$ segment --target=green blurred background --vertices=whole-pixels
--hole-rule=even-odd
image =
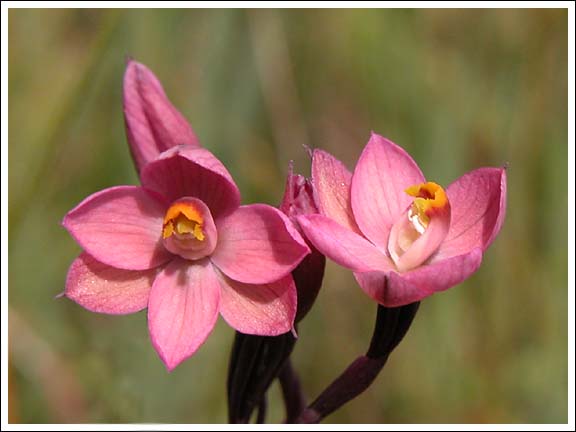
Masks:
[[[428,178],[446,185],[471,168],[509,164],[509,202],[506,223],[477,274],[458,287],[425,300],[406,339],[393,354],[380,377],[367,392],[328,418],[326,422],[391,423],[482,422],[567,423],[567,11],[561,10],[21,10],[9,10],[9,296],[10,422],[204,423],[226,421],[225,377],[233,331],[222,322],[198,353],[169,375],[148,341],[145,312],[123,317],[92,314],[66,299],[53,299],[63,290],[66,271],[80,249],[59,224],[64,214],[86,196],[109,186],[138,183],[125,140],[120,89],[127,54],[150,66],[162,81],[170,98],[190,121],[204,145],[225,163],[243,192],[243,201],[279,204],[289,160],[294,159],[297,172],[309,174],[309,161],[302,144],[328,150],[352,168],[372,129],[394,140],[412,154]],[[368,345],[376,306],[361,292],[349,272],[330,264],[317,303],[300,327],[300,340],[292,358],[312,399]],[[277,385],[271,392],[269,421],[282,421],[283,413]]]

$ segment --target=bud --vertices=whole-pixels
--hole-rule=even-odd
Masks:
[[[290,163],[284,196],[279,209],[288,216],[303,236],[307,243],[311,251],[302,261],[292,273],[296,285],[298,296],[298,306],[296,318],[297,323],[307,314],[315,300],[322,284],[325,266],[325,256],[320,253],[305,237],[296,220],[297,216],[302,215],[318,213],[318,210],[314,201],[312,184],[310,180],[299,174],[293,174],[293,167]]]

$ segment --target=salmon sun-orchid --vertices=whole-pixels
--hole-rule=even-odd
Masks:
[[[192,130],[183,117],[169,102],[159,82],[145,66],[131,60],[128,64],[124,82],[124,107],[129,142],[140,178],[141,186],[116,186],[94,193],[65,215],[63,225],[84,250],[72,264],[67,275],[65,295],[90,311],[109,314],[127,314],[147,309],[148,326],[152,344],[169,371],[198,350],[213,329],[219,314],[233,328],[242,333],[273,336],[292,331],[297,309],[297,292],[291,273],[310,250],[287,216],[274,207],[263,204],[240,205],[240,192],[229,172],[213,154],[200,146]]]
[[[506,168],[479,168],[468,173],[456,180],[445,189],[437,183],[426,180],[418,166],[406,151],[386,138],[373,133],[352,174],[333,156],[321,150],[314,150],[312,164],[312,179],[316,203],[320,214],[299,216],[298,221],[306,236],[318,250],[339,264],[352,270],[361,288],[371,297],[384,306],[395,307],[412,303],[462,282],[479,268],[483,254],[499,232],[505,216],[506,198]]]

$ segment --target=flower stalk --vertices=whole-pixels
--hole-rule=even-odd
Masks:
[[[254,410],[259,406],[259,416],[263,421],[265,416],[262,412],[262,404],[265,399],[265,395],[270,385],[282,369],[294,346],[296,338],[289,332],[276,337],[255,336],[236,332],[230,360],[227,384],[229,423],[249,423],[251,417]]]
[[[293,367],[290,358],[288,358],[280,372],[278,377],[280,384],[286,412],[286,418],[285,423],[293,423],[301,412],[303,412],[306,407],[306,399],[303,393],[301,383],[296,372]]]
[[[378,304],[375,326],[371,342],[365,355],[360,356],[349,365],[347,369],[320,394],[296,419],[294,423],[317,423],[327,416],[364,392],[374,381],[386,363],[390,354],[405,336],[412,322],[419,307],[419,301],[404,306],[389,308]]]

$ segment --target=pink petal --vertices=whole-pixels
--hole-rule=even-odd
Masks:
[[[355,277],[362,288],[368,295],[386,307],[397,307],[421,300],[439,291],[443,291],[460,283],[469,277],[479,268],[482,258],[482,251],[479,247],[466,254],[449,258],[433,264],[425,265],[404,273],[386,272],[355,273]]]
[[[86,253],[82,253],[71,265],[67,275],[65,295],[83,307],[93,312],[109,314],[127,314],[137,312],[147,307],[150,290],[158,269],[138,271],[121,270],[99,262]]]
[[[499,232],[503,223],[506,209],[506,171],[502,168],[481,168],[470,172],[461,177],[449,186],[446,191],[450,202],[452,215],[450,228],[445,240],[438,251],[437,255],[433,257],[433,262],[453,256],[464,254],[478,247],[486,250]]]
[[[315,199],[320,213],[334,220],[344,227],[350,230],[360,234],[358,227],[355,221],[351,206],[350,195],[351,173],[340,161],[325,151],[319,150],[314,150],[311,169],[313,187]]]
[[[217,275],[208,260],[195,261],[194,263],[177,258],[158,274],[151,291],[148,309],[148,325],[152,344],[169,371],[173,370],[178,364],[195,353],[199,347],[203,344],[213,329],[217,320],[220,301],[220,287]]]
[[[262,204],[255,204],[240,207],[233,213],[227,217],[217,221],[218,239],[218,244],[211,258],[215,265],[230,278],[245,283],[258,284],[276,281],[290,273],[310,251],[306,244],[287,217],[278,210],[270,206]]]
[[[141,174],[142,185],[163,194],[170,202],[185,197],[193,197],[202,200],[209,208],[215,220],[219,217],[229,214],[239,206],[240,200],[240,193],[230,174],[217,158],[208,151],[202,148],[194,148],[190,146],[178,146],[166,151],[160,155],[158,159],[148,164]]]
[[[168,100],[160,83],[153,73],[145,66],[133,60],[129,60],[124,77],[123,96],[124,112],[127,135],[133,157],[139,172],[147,163],[153,160],[162,152],[174,146],[184,144],[200,147],[199,142],[188,122]]]
[[[388,276],[391,271],[369,271],[367,272],[354,272],[354,275],[358,283],[362,289],[369,297],[386,306],[384,302],[386,291]]]
[[[407,213],[400,217],[399,221],[391,228],[388,245],[388,250],[397,267],[400,272],[404,272],[410,270],[419,266],[429,258],[439,247],[446,237],[450,226],[451,215],[449,204],[446,208],[436,212],[431,218],[429,224],[423,233],[403,252],[400,246],[401,242],[399,238],[406,235],[405,233],[415,232],[412,224],[409,220]],[[398,257],[397,251],[401,251]]]
[[[319,251],[337,263],[354,271],[362,272],[376,270],[386,270],[394,267],[390,260],[375,246],[363,237],[344,227],[331,219],[321,215],[305,215],[297,218],[299,224],[306,236]]]
[[[63,221],[63,225],[83,248],[98,261],[120,269],[135,270],[144,270],[156,267],[168,261],[173,256],[161,245],[163,218],[166,206],[158,196],[152,192],[136,186],[118,186],[98,192],[88,197],[66,215]]]
[[[388,236],[391,228],[413,200],[404,190],[408,187],[425,182],[424,177],[414,160],[400,147],[383,137],[373,133],[359,159],[353,175],[351,189],[351,202],[356,222],[366,237],[382,249],[387,248]]]
[[[291,274],[275,282],[261,285],[252,285],[240,283],[221,274],[220,280],[222,289],[222,300],[220,310],[223,317],[230,326],[243,333],[265,336],[274,336],[288,332],[292,329],[296,313],[297,305],[296,288]]]

